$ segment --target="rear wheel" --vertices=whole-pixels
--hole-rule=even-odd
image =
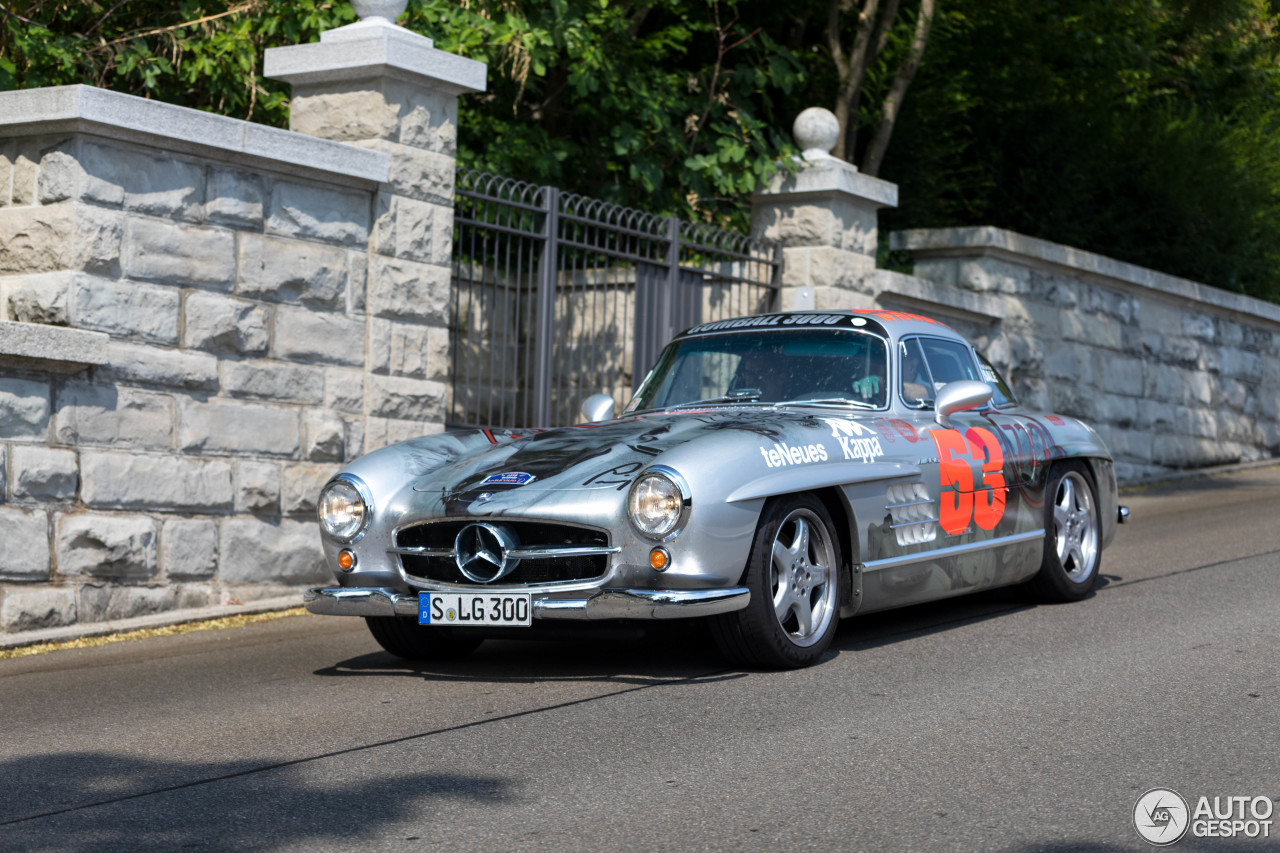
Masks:
[[[828,649],[838,624],[840,550],[832,522],[823,504],[812,495],[790,495],[768,500],[761,515],[744,576],[744,583],[752,592],[747,608],[713,618],[710,623],[716,643],[726,656],[743,665],[794,669],[812,664]]]
[[[1086,466],[1075,461],[1053,468],[1046,490],[1044,551],[1040,571],[1028,584],[1031,591],[1044,600],[1059,602],[1076,601],[1086,596],[1092,589],[1098,576],[1101,558],[1099,509],[1093,480]]]
[[[370,633],[383,649],[395,656],[410,660],[440,660],[461,658],[471,653],[483,642],[483,637],[465,634],[453,628],[425,627],[408,617],[391,616],[387,617],[365,617]]]

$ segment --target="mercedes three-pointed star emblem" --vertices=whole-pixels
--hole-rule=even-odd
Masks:
[[[519,564],[519,559],[510,558],[508,553],[518,545],[512,532],[502,526],[486,523],[473,523],[462,528],[455,540],[454,552],[456,564],[464,576],[476,583],[493,583],[509,574]]]

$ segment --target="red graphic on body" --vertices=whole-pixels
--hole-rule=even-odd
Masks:
[[[972,427],[962,434],[958,429],[936,430],[929,432],[938,450],[940,479],[939,522],[947,534],[958,535],[966,531],[971,521],[984,530],[993,530],[1005,513],[1007,488],[1003,470],[1003,452],[994,434],[982,427]],[[975,483],[981,484],[975,491]]]
[[[882,437],[886,442],[891,444],[896,441],[895,433],[889,422],[882,418],[878,418],[875,422],[877,429]]]
[[[889,423],[896,428],[900,435],[912,443],[916,442],[918,438],[915,428],[908,422],[904,420],[895,418],[890,420]]]
[[[921,322],[948,328],[944,323],[928,317],[907,312],[895,311],[880,309],[854,310],[853,314],[868,316],[883,322]]]

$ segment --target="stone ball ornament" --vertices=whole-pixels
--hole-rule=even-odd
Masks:
[[[357,16],[363,21],[367,21],[371,19],[380,19],[393,23],[407,9],[407,0],[352,0],[352,6]]]
[[[826,159],[833,159],[831,152],[838,140],[840,135],[838,119],[831,111],[820,107],[811,107],[802,111],[796,118],[793,125],[793,136],[805,159],[811,160]]]

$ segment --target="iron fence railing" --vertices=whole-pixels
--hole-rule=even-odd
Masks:
[[[683,328],[701,322],[774,310],[779,287],[780,251],[776,245],[757,242],[742,234],[634,210],[562,191],[478,172],[460,171],[455,204],[453,259],[451,424],[517,427],[552,426],[575,423],[581,400],[592,393],[607,393],[624,404],[667,340]]]

